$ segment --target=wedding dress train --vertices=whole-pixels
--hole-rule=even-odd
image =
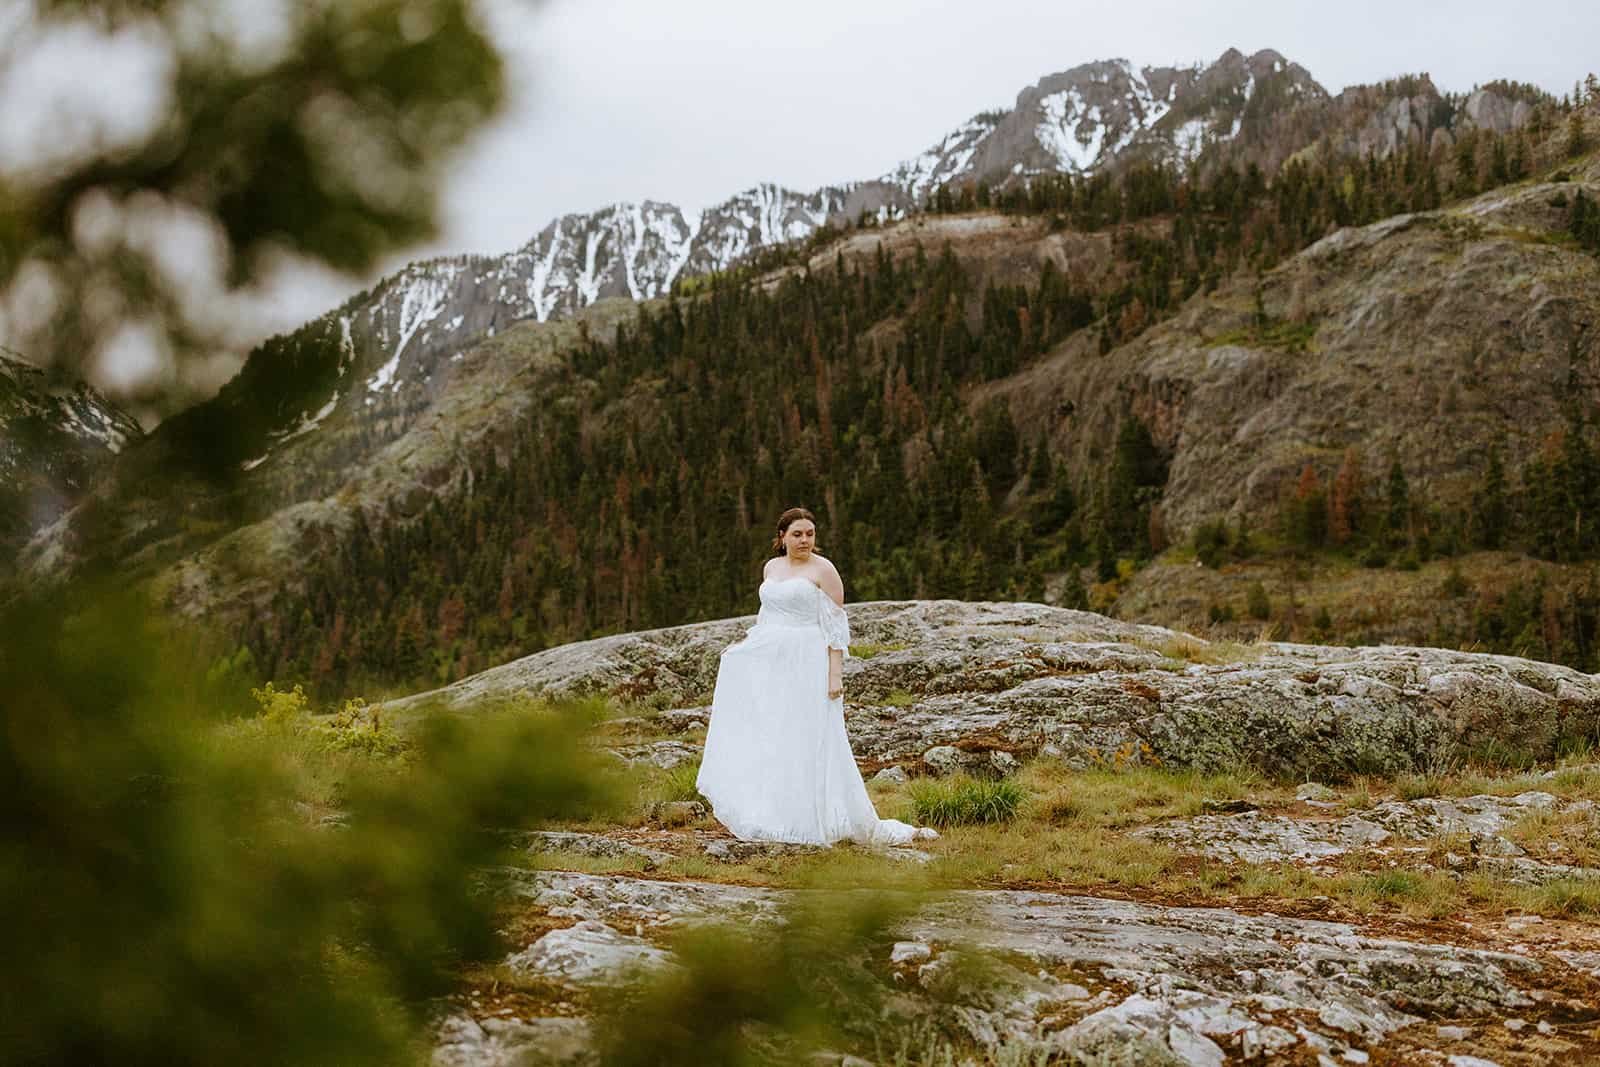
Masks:
[[[842,698],[827,698],[829,648],[839,648],[848,657],[849,629],[845,611],[807,576],[763,580],[758,591],[761,606],[754,627],[722,652],[697,787],[713,806],[716,817],[740,839],[825,844],[847,839],[866,844],[901,844],[937,833],[896,820],[878,818],[853,757],[844,725]]]

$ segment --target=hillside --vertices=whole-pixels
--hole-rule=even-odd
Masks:
[[[531,435],[473,468],[473,490],[405,532],[377,530],[311,577],[318,592],[304,638],[277,638],[306,657],[295,669],[338,676],[340,656],[315,658],[339,617],[370,665],[407,646],[436,652],[419,662],[450,674],[495,661],[501,642],[553,643],[602,628],[711,616],[748,596],[739,576],[762,540],[759,516],[790,499],[819,500],[826,538],[829,516],[849,516],[827,548],[848,576],[853,597],[1003,595],[1074,602],[1060,574],[1082,561],[1150,556],[1152,513],[1167,543],[1184,543],[1204,520],[1254,524],[1260,542],[1278,538],[1284,501],[1306,468],[1327,484],[1352,443],[1368,454],[1369,478],[1351,497],[1372,499],[1357,539],[1398,537],[1424,556],[1463,552],[1482,539],[1467,513],[1491,442],[1507,470],[1522,473],[1565,423],[1572,326],[1594,310],[1596,259],[1562,238],[1567,217],[1549,203],[1583,185],[1595,196],[1593,161],[1562,180],[1471,198],[1444,209],[1340,232],[1252,280],[1234,280],[1192,297],[1165,320],[1101,354],[1103,333],[1075,319],[1073,286],[1042,296],[1057,268],[1084,287],[1087,319],[1103,324],[1106,299],[1137,277],[1137,261],[1118,257],[1127,239],[1058,231],[1023,218],[939,217],[850,238],[800,273],[772,283],[772,308],[728,289],[708,296],[710,313],[667,309],[624,344],[573,358],[574,425],[546,413]],[[842,335],[802,312],[776,335],[768,357],[725,350],[717,331],[743,336],[777,309],[878,288],[898,251],[905,291],[847,312]],[[1001,331],[1004,282],[1039,271],[1023,307],[1066,338],[984,348]],[[1410,493],[1405,532],[1375,530],[1387,459],[1398,457]],[[1479,377],[1440,381],[1439,365],[1460,366],[1454,345],[1470,334],[1480,344],[1510,343],[1520,358],[1476,361]],[[1131,581],[1128,610],[1154,622],[1185,599],[1153,581]],[[1276,339],[1292,298],[1311,310],[1289,344]],[[375,600],[366,591],[397,555],[414,560]],[[1406,311],[1401,295],[1454,317],[1444,330]],[[1532,531],[1531,501],[1511,491],[1519,538]],[[948,237],[950,257],[917,257],[918,241]],[[856,360],[818,362],[803,338],[816,330],[816,352],[861,352]],[[1436,628],[1380,630],[1387,640],[1428,640]],[[512,493],[511,471],[536,471],[538,490]],[[413,553],[448,544],[428,576]],[[780,370],[798,360],[813,380],[801,389]],[[1523,293],[1537,285],[1550,299],[1529,316]],[[966,302],[973,328],[949,320],[950,308]],[[384,639],[362,620],[383,617],[396,628]],[[1016,370],[993,354],[1021,350],[1024,365]],[[691,470],[716,470],[715,479],[697,488]],[[273,649],[272,632],[258,629],[254,648]],[[438,659],[441,630],[453,651]]]
[[[740,576],[760,550],[765,516],[798,499],[815,505],[854,596],[996,596],[1086,604],[1086,585],[1183,541],[1211,519],[1277,527],[1286,485],[1307,470],[1325,483],[1352,442],[1375,450],[1369,472],[1396,458],[1415,487],[1418,514],[1454,506],[1484,460],[1483,442],[1505,427],[1500,463],[1520,474],[1541,438],[1566,426],[1560,403],[1575,325],[1591,312],[1595,263],[1574,230],[1579,197],[1595,198],[1594,156],[1567,162],[1568,129],[1534,108],[1505,136],[1465,128],[1452,148],[1411,120],[1390,155],[1343,155],[1349,125],[1330,124],[1273,178],[1223,161],[1211,175],[1131,162],[1118,173],[1038,175],[1024,184],[936,189],[928,214],[824,237],[701,281],[681,281],[674,300],[598,302],[568,320],[510,323],[431,284],[425,264],[272,346],[212,403],[169,422],[83,512],[37,538],[28,561],[38,579],[98,549],[155,581],[171,605],[245,646],[263,675],[306,677],[323,689],[445,681],[528,650],[600,632],[727,613],[749,595]],[[225,441],[187,481],[172,477],[169,463],[184,440]],[[1408,517],[1403,541],[1433,553],[1443,540]],[[1425,85],[1401,84],[1357,96],[1370,122],[1375,101]],[[1510,344],[1520,361],[1500,360],[1460,345]],[[1120,578],[1091,591],[1104,607],[1123,591]],[[170,495],[150,493],[155,470],[166,470]],[[1436,305],[1442,318],[1431,327],[1416,309]],[[208,477],[238,472],[216,492]]]
[[[765,185],[698,212],[662,203],[620,204],[554,221],[523,247],[502,257],[459,257],[416,263],[297,331],[265,342],[217,397],[167,422],[107,486],[122,528],[103,549],[119,561],[158,543],[162,558],[173,559],[229,529],[336,490],[351,467],[365,464],[431,411],[470,346],[519,320],[549,321],[611,297],[644,300],[665,296],[675,284],[767,254],[792,257],[795,242],[827,238],[841,228],[904,217],[947,188],[1006,188],[1047,176],[1108,177],[1142,165],[1163,164],[1209,174],[1228,166],[1271,173],[1289,157],[1335,159],[1415,145],[1447,148],[1459,137],[1507,133],[1527,125],[1543,97],[1527,87],[1495,82],[1462,97],[1440,95],[1425,76],[1327,94],[1303,69],[1268,49],[1247,57],[1231,49],[1207,66],[1136,69],[1122,59],[1084,64],[1044,79],[1019,93],[1014,108],[979,115],[883,176],[801,194]],[[71,560],[63,528],[49,532],[32,552],[34,573]],[[241,474],[236,492],[213,500],[218,474]],[[206,469],[179,473],[185,455],[199,451]]]

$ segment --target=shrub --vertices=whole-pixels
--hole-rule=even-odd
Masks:
[[[333,751],[352,751],[379,758],[398,756],[410,748],[410,742],[399,735],[382,720],[381,706],[368,706],[364,698],[354,698],[345,702],[341,709],[327,722],[317,726],[324,747]]]
[[[1197,558],[1207,567],[1215,568],[1222,563],[1229,545],[1229,530],[1224,520],[1214,519],[1200,524],[1196,529],[1193,536],[1193,545]]]
[[[296,722],[308,712],[308,701],[301,685],[296,683],[291,691],[277,691],[273,682],[269,681],[263,687],[250,689],[251,697],[257,701],[262,717],[271,723],[286,724]]]
[[[1251,584],[1247,593],[1247,610],[1251,617],[1258,620],[1264,620],[1270,617],[1271,611],[1271,605],[1270,600],[1262,583],[1258,580]]]
[[[442,715],[419,723],[416,758],[399,767],[352,766],[340,792],[350,831],[333,833],[294,817],[293,771],[301,730],[219,728],[186,695],[179,643],[154,607],[110,586],[20,596],[0,611],[0,762],[10,826],[5,879],[0,879],[8,1017],[28,1024],[8,1029],[8,1062],[403,1064],[422,1037],[425,1004],[454,987],[461,961],[504,958],[490,896],[475,892],[474,876],[501,857],[500,841],[479,829],[534,827],[551,818],[591,815],[601,797],[598,758],[571,724],[554,715],[474,720]],[[303,692],[262,687],[266,713],[311,729]]]

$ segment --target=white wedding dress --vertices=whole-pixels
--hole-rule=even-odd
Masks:
[[[763,580],[759,588],[760,609],[753,628],[722,652],[697,788],[712,804],[716,817],[740,839],[822,844],[848,839],[865,844],[901,844],[937,833],[896,820],[878,818],[853,757],[843,721],[843,698],[827,698],[829,648],[839,648],[848,657],[849,627],[845,611],[807,576]]]

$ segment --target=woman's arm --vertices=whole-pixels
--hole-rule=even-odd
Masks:
[[[836,605],[838,623],[836,627],[835,639],[847,645],[848,641],[848,627],[843,615],[844,598],[842,580],[829,560],[819,559],[823,566],[823,572],[818,583],[824,595],[831,601],[832,605],[822,605],[825,611]],[[847,650],[830,641],[828,675],[828,700],[839,699],[842,695],[842,662]]]

